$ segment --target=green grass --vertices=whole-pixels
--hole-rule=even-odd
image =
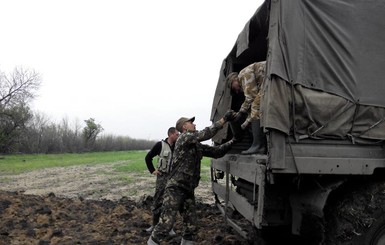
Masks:
[[[92,153],[70,154],[27,154],[7,155],[0,157],[0,174],[13,174],[53,167],[62,167],[80,165],[88,165],[103,164],[127,161],[127,166],[132,166],[133,171],[146,170],[146,164],[144,163],[145,151],[121,151],[117,152],[102,152]]]
[[[54,167],[62,167],[80,165],[89,165],[104,164],[120,162],[126,162],[128,163],[115,167],[118,172],[136,172],[142,174],[147,174],[147,167],[144,159],[147,151],[120,151],[118,152],[102,152],[92,153],[70,154],[27,154],[5,155],[0,158],[0,174],[14,174],[47,168]],[[208,172],[209,174],[210,158],[203,158],[202,163],[202,178],[209,178]],[[154,165],[156,164],[154,158]]]
[[[210,171],[211,158],[204,157],[202,160],[201,165],[201,181],[209,181],[211,180]]]

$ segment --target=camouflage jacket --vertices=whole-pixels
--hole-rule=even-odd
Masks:
[[[248,66],[241,70],[238,76],[243,92],[244,90],[245,100],[242,105],[240,111],[248,112],[250,108],[252,103],[261,91],[263,84],[265,76],[265,68],[266,62],[262,61],[248,65]]]
[[[200,131],[182,133],[178,138],[175,144],[173,159],[172,169],[167,186],[176,186],[181,187],[192,192],[197,187],[200,179],[201,160],[203,156],[214,157],[219,157],[223,155],[222,149],[218,147],[205,145],[200,143],[211,138],[222,128],[222,123],[217,122],[212,125]]]

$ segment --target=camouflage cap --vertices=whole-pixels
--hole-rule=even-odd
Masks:
[[[195,117],[188,118],[186,117],[181,117],[176,123],[176,129],[180,132],[184,131],[183,130],[183,124],[186,122],[191,121],[189,122],[194,122],[195,118]]]

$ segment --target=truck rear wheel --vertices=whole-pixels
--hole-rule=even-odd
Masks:
[[[381,245],[385,244],[385,216],[384,218],[385,213],[383,212],[381,213],[380,213],[378,217],[373,217],[376,219],[375,220],[372,225],[368,228],[367,233],[363,235],[365,239],[363,239],[361,244],[376,245]]]
[[[360,184],[348,185],[334,193],[330,197],[330,202],[325,208],[325,218],[326,222],[325,239],[325,244],[354,244],[377,245],[381,245],[385,244],[385,181],[365,183],[361,178],[358,182],[357,179],[353,182]]]

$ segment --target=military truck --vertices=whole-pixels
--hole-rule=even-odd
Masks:
[[[213,160],[211,164],[212,189],[218,206],[225,218],[226,222],[246,238],[262,242],[274,241],[274,237],[280,237],[286,231],[306,244],[385,244],[385,80],[385,2],[381,0],[362,1],[358,0],[266,0],[256,11],[240,33],[230,52],[223,61],[212,107],[211,120],[216,122],[229,108],[238,111],[244,99],[243,95],[232,95],[225,78],[232,71],[238,72],[251,63],[266,60],[266,75],[261,106],[261,124],[267,138],[267,155],[242,155],[241,151],[247,149],[252,141],[248,129],[241,131],[243,139],[235,144],[232,150],[222,158]],[[216,145],[232,138],[239,129],[236,124],[232,129],[228,126],[221,130],[213,140]]]

